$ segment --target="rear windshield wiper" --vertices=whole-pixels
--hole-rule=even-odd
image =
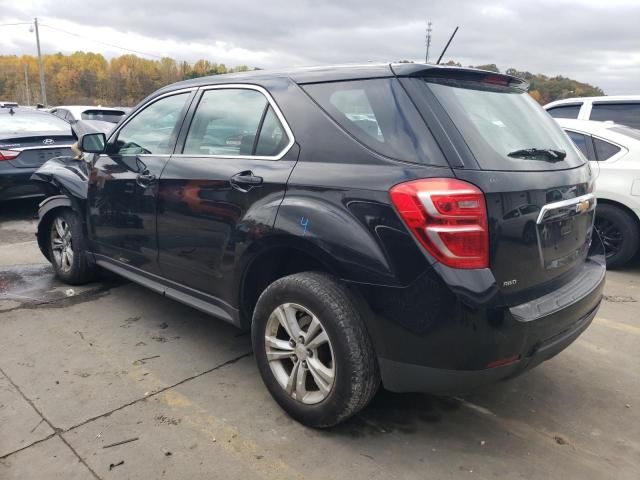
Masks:
[[[550,161],[559,161],[563,160],[566,156],[566,152],[562,150],[553,149],[549,148],[530,148],[526,149],[522,149],[513,151],[506,155],[513,158],[520,158],[535,159],[539,157],[543,157]]]

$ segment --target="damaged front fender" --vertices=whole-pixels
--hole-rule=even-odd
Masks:
[[[32,181],[44,182],[52,186],[61,193],[70,195],[81,200],[86,200],[88,188],[88,175],[87,164],[84,160],[71,157],[56,157],[43,164],[31,177]]]

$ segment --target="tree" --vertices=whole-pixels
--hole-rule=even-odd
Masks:
[[[106,60],[101,54],[78,51],[69,55],[57,54],[45,55],[43,59],[49,104],[94,104],[132,106],[160,87],[185,79],[251,70],[247,65],[231,67],[205,59],[198,60],[192,64],[185,62],[177,63],[174,59],[167,57],[152,60],[129,54]],[[34,56],[0,55],[0,98],[26,104],[28,97],[32,105],[41,101],[37,60]],[[585,96],[597,96],[605,94],[600,88],[562,76],[552,77],[509,68],[506,73],[526,80],[530,85],[529,94],[541,104],[562,98]],[[497,73],[501,72],[496,64],[486,64],[475,67]],[[442,65],[461,67],[459,62],[450,60]],[[27,69],[29,88],[28,96],[25,83],[25,65]]]

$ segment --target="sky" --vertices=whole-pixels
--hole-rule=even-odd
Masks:
[[[252,67],[277,68],[293,66],[409,60],[424,61],[426,21],[431,19],[433,31],[430,60],[434,62],[456,25],[461,27],[445,57],[466,65],[497,64],[503,71],[510,67],[535,73],[566,76],[601,87],[608,94],[640,94],[640,0],[314,0],[237,0],[233,1],[199,0],[0,0],[0,54],[35,54],[35,38],[28,25],[5,25],[12,23],[31,22],[36,15],[41,23],[40,34],[43,53],[70,53],[78,50],[99,52],[109,58],[128,52],[123,47],[149,58],[169,56],[178,60],[194,61],[201,57],[230,66],[246,64]]]

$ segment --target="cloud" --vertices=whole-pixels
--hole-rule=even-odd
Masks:
[[[0,9],[0,24],[15,19],[28,19],[37,14],[43,23],[72,31],[82,36],[150,53],[188,60],[204,57],[229,64],[246,64],[263,67],[409,59],[424,59],[426,19],[433,21],[432,59],[438,54],[455,26],[461,27],[446,56],[466,64],[496,63],[503,69],[511,67],[536,73],[561,74],[600,86],[608,93],[640,93],[640,43],[637,32],[637,20],[640,16],[640,2],[629,0],[543,0],[536,2],[509,0],[479,2],[475,0],[443,1],[387,0],[261,1],[211,2],[207,0],[110,0],[65,0],[62,16],[59,1],[41,0],[37,2],[14,2]],[[111,55],[123,53],[118,49],[78,39],[43,27],[43,43],[47,51],[89,49]],[[1,50],[32,54],[32,49],[21,51],[31,41],[25,33],[14,34],[15,28],[7,27],[0,36]]]

